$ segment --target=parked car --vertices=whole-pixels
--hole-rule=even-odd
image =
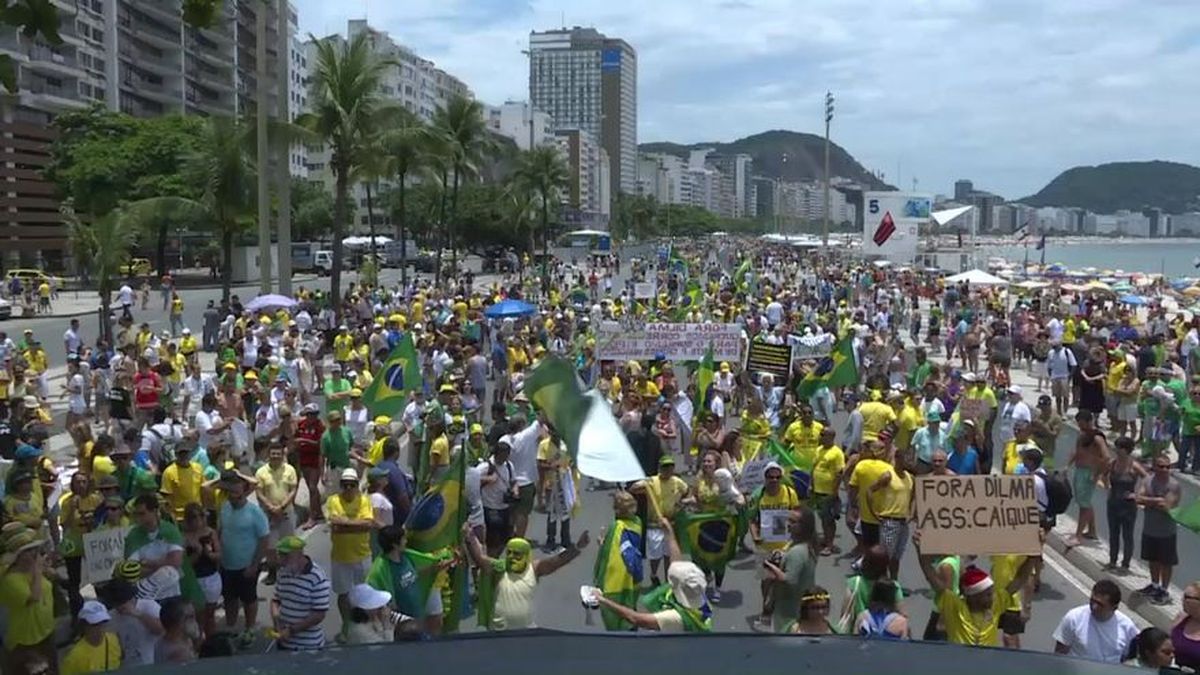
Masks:
[[[0,319],[8,319],[12,317],[13,307],[10,302],[0,297]]]
[[[319,276],[323,276],[331,274],[333,266],[333,252],[330,250],[320,250],[315,253],[313,264]]]
[[[7,282],[15,277],[20,279],[23,288],[31,288],[35,290],[43,281],[48,281],[53,288],[62,288],[62,279],[57,277],[51,276],[40,270],[28,268],[16,268],[8,271],[5,276]]]
[[[422,251],[416,257],[413,264],[416,272],[433,273],[437,270],[437,258],[435,253],[428,251]]]
[[[131,258],[128,262],[119,268],[119,274],[126,276],[149,276],[153,271],[153,266],[151,262],[148,258]]]

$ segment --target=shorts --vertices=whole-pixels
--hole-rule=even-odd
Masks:
[[[278,521],[269,521],[270,525],[268,533],[268,545],[273,549],[280,539],[295,534],[296,522],[295,512],[289,508]]]
[[[197,579],[207,605],[215,605],[219,604],[223,596],[222,590],[223,588],[222,577],[220,573],[214,573]]]
[[[909,527],[907,519],[882,518],[879,528],[880,536],[880,542],[887,551],[889,556],[893,560],[900,560],[904,554],[909,536]]]
[[[813,510],[822,522],[831,522],[840,519],[840,501],[837,495],[832,495],[813,493],[811,500],[811,505]]]
[[[660,528],[650,528],[646,530],[646,557],[650,560],[660,560],[666,556],[666,539],[664,530]]]
[[[998,626],[1003,634],[1012,636],[1024,634],[1026,623],[1022,616],[1021,612],[1012,610],[1005,610],[1001,615],[999,619]]]
[[[514,514],[528,515],[532,513],[534,505],[536,492],[536,486],[532,483],[527,485],[519,486],[519,498],[517,502],[511,505],[510,509],[513,509]]]
[[[879,523],[870,523],[860,520],[862,547],[867,548],[875,545],[881,543],[881,528]]]
[[[245,577],[244,569],[232,570],[221,568],[220,572],[222,595],[226,602],[240,602],[244,604],[250,604],[258,601],[257,592],[258,579],[257,574],[250,578]]]
[[[1075,467],[1071,479],[1075,502],[1081,507],[1090,509],[1096,484],[1093,471],[1090,467]]]
[[[348,594],[357,584],[364,583],[371,566],[371,561],[369,557],[363,560],[351,563],[332,562],[330,578],[333,592],[337,595]]]
[[[1009,355],[991,355],[990,362],[999,366],[1005,369],[1011,369],[1012,357]]]
[[[1122,422],[1135,422],[1139,420],[1138,409],[1138,404],[1135,402],[1123,402],[1118,404],[1116,419]]]
[[[1105,395],[1105,410],[1111,420],[1115,420],[1117,417],[1119,406],[1120,398],[1117,394],[1109,393]]]
[[[1177,542],[1175,534],[1163,537],[1150,536],[1143,534],[1141,541],[1141,557],[1144,561],[1168,566],[1174,566],[1178,564]]]
[[[1063,378],[1061,379],[1051,379],[1051,392],[1054,397],[1063,398],[1068,398],[1071,394],[1071,385],[1069,379]]]

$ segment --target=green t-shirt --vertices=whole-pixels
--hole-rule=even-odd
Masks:
[[[326,458],[331,468],[340,469],[350,467],[350,450],[352,442],[352,433],[344,426],[337,429],[327,429],[321,439],[320,446],[322,455]]]
[[[929,377],[932,370],[932,364],[928,361],[914,366],[910,371],[908,378],[908,384],[910,387],[921,388],[925,382]]]
[[[333,400],[331,397],[336,394],[348,391],[352,388],[350,383],[346,378],[334,379],[326,379],[323,388],[325,400],[326,413],[335,410],[343,410],[348,402],[348,399]]]
[[[1181,411],[1182,417],[1180,431],[1181,435],[1188,436],[1195,436],[1200,435],[1200,430],[1197,430],[1197,426],[1200,426],[1200,405],[1197,405],[1190,397],[1181,402]]]
[[[1186,383],[1183,380],[1173,379],[1164,384],[1165,389],[1172,393],[1176,405],[1182,407],[1184,402],[1190,399]],[[1166,419],[1171,420],[1180,420],[1180,409],[1168,409],[1165,414]]]

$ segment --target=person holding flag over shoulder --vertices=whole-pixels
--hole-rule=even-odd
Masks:
[[[637,501],[629,492],[619,491],[613,494],[614,522],[602,535],[593,575],[594,584],[606,599],[631,609],[635,608],[638,597],[638,587],[644,578],[643,557],[641,553],[643,530],[642,520],[637,516]],[[602,606],[601,615],[607,631],[631,630],[634,625],[623,618],[614,610]]]

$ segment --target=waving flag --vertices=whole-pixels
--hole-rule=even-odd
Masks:
[[[525,382],[524,391],[536,408],[542,411],[566,443],[569,452],[582,474],[607,482],[627,482],[645,478],[635,454],[613,416],[608,404],[600,394],[594,390],[585,394],[580,390],[574,370],[570,363],[558,357],[547,357],[530,373]]]
[[[711,341],[698,368],[696,392],[693,404],[693,409],[697,418],[702,419],[704,413],[708,411],[705,406],[707,391],[715,378],[714,357],[713,347]]]
[[[889,210],[883,217],[873,235],[873,240],[876,246],[883,246],[897,230],[896,226]]]
[[[735,271],[733,277],[735,288],[739,291],[744,291],[748,285],[746,277],[752,270],[752,261],[750,256],[747,256]]]
[[[790,478],[794,488],[801,499],[807,498],[811,489],[812,479],[812,474],[814,467],[811,461],[800,461],[788,448],[772,437],[767,440],[764,449],[768,457],[780,465],[785,475]]]
[[[421,387],[420,363],[410,334],[404,333],[375,376],[373,381],[363,393],[363,401],[372,416],[385,415],[391,417],[399,415],[407,404],[407,393]]]
[[[1029,236],[1029,229],[1030,221],[1027,221],[1014,231],[1014,235],[1018,243],[1026,241]]]
[[[1200,533],[1200,499],[1185,507],[1179,506],[1170,510],[1171,517],[1178,523],[1193,532]]]
[[[641,553],[643,529],[640,519],[636,517],[628,519],[616,518],[604,537],[593,571],[593,584],[602,591],[608,599],[630,608],[635,608],[640,584],[644,576],[643,557]],[[629,630],[633,626],[611,610],[602,607],[601,614],[607,631]]]
[[[689,281],[684,294],[680,299],[679,306],[675,312],[675,320],[679,322],[683,321],[692,310],[703,307],[704,303],[704,293],[700,284],[694,281]]]
[[[427,553],[433,553],[445,548],[458,546],[462,524],[466,517],[466,494],[464,490],[466,465],[464,453],[458,452],[445,472],[417,499],[408,516],[406,524],[408,545],[415,550]]]
[[[680,512],[676,517],[674,525],[683,553],[690,556],[693,561],[705,571],[721,573],[736,554],[739,528],[738,515],[729,513],[692,513]]]
[[[1043,233],[1036,247],[1036,250],[1045,250],[1046,246],[1047,235]]]
[[[844,338],[835,344],[831,354],[820,361],[815,369],[803,378],[797,386],[796,392],[799,399],[805,400],[812,396],[821,386],[834,387],[854,385],[858,383],[858,374],[853,352],[853,346],[850,338]]]

